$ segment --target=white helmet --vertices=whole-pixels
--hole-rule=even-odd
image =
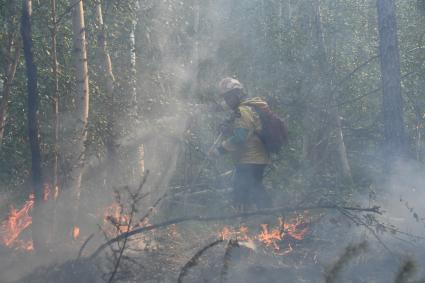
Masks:
[[[228,77],[223,79],[222,79],[219,84],[219,91],[220,95],[222,95],[232,90],[237,89],[243,90],[243,86],[238,80]]]

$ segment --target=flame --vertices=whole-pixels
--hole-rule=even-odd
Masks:
[[[46,201],[49,199],[49,196],[51,192],[50,187],[48,183],[45,183],[43,186],[43,200]]]
[[[290,239],[300,241],[303,239],[308,230],[306,221],[305,221],[303,216],[298,216],[291,219],[287,222],[284,222],[282,217],[278,219],[278,225],[271,227],[267,224],[260,224],[261,230],[260,232],[256,234],[251,233],[245,225],[236,230],[232,229],[228,227],[224,227],[219,233],[220,238],[227,240],[235,238],[239,241],[250,243],[248,247],[255,247],[254,241],[257,241],[267,247],[271,247],[275,252],[279,252],[280,255],[285,255],[293,251],[291,243],[286,244],[286,247],[282,251],[282,247],[285,246],[285,241]]]
[[[53,196],[54,200],[58,200],[57,199],[59,195],[59,187],[57,186],[56,185],[54,189]]]
[[[248,227],[244,226],[241,226],[238,230],[234,231],[233,231],[228,227],[224,227],[219,233],[219,237],[224,240],[228,240],[232,238],[235,238],[241,241],[247,241],[251,238],[248,235]]]
[[[114,235],[115,235],[127,232],[132,228],[128,226],[129,220],[129,216],[123,213],[123,207],[119,204],[114,202],[104,210],[104,225],[108,228],[105,230],[109,231],[109,234]]]
[[[261,232],[257,237],[258,240],[267,246],[273,246],[275,250],[280,250],[280,249],[277,242],[282,240],[283,238],[283,233],[280,229],[276,228],[272,229],[269,233],[268,225],[266,224],[261,224],[262,231]]]
[[[28,199],[20,210],[18,210],[13,206],[11,206],[8,218],[1,224],[0,229],[0,241],[3,245],[7,247],[12,247],[15,243],[16,246],[24,249],[29,250],[33,249],[32,241],[25,241],[17,240],[21,233],[32,224],[32,218],[29,214],[34,205],[34,196],[35,195],[31,194]]]
[[[80,232],[80,228],[78,226],[74,226],[73,228],[72,235],[74,240],[77,240],[78,236],[79,238]]]
[[[108,235],[112,236],[116,236],[123,233],[127,232],[137,227],[146,227],[150,225],[149,218],[146,218],[139,222],[133,221],[136,223],[133,225],[129,225],[130,221],[130,215],[126,214],[124,210],[123,206],[116,202],[114,202],[109,206],[104,209],[103,216],[103,226]]]

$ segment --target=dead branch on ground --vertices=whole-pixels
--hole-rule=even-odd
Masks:
[[[331,283],[338,282],[336,279],[339,274],[342,270],[348,263],[349,261],[361,253],[367,250],[367,242],[362,242],[362,243],[355,245],[351,245],[346,248],[344,254],[329,268],[328,269],[325,274],[325,282],[327,283]]]
[[[223,259],[223,265],[220,274],[220,281],[218,282],[222,283],[226,282],[228,272],[231,259],[231,253],[234,248],[239,247],[239,244],[237,240],[234,240],[230,239],[226,247],[225,253]]]
[[[421,279],[417,281],[410,281],[411,278],[417,273],[418,269],[417,263],[413,260],[412,259],[408,259],[403,263],[398,272],[394,281],[394,283],[409,283],[407,282],[416,283],[424,283],[425,279]]]
[[[182,283],[183,278],[185,277],[190,269],[198,264],[198,261],[204,252],[213,247],[223,242],[223,239],[219,239],[215,241],[214,241],[198,251],[184,266],[181,270],[181,271],[178,277],[177,283]]]
[[[191,221],[199,221],[204,222],[234,219],[244,217],[248,217],[264,215],[273,215],[277,213],[291,212],[311,210],[324,209],[342,209],[348,211],[350,210],[360,212],[365,212],[381,214],[380,208],[376,206],[371,208],[349,207],[343,207],[335,205],[318,205],[314,206],[310,206],[289,208],[283,208],[281,207],[242,213],[230,215],[214,216],[192,216],[182,217],[166,221],[156,224],[139,228],[123,233],[116,237],[108,241],[97,248],[90,257],[92,259],[98,256],[101,252],[105,248],[114,243],[130,237],[135,235],[141,233],[168,226],[174,224]]]

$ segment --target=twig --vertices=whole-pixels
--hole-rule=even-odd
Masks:
[[[230,239],[226,247],[225,253],[223,259],[223,265],[220,274],[220,283],[225,283],[226,281],[229,267],[231,258],[231,253],[234,248],[239,247],[239,244],[237,240],[234,240]]]
[[[168,192],[167,190],[161,197],[157,199],[155,203],[150,207],[144,216],[140,218],[139,223],[143,223],[150,215],[162,200],[167,196]],[[139,224],[135,226],[138,227]]]
[[[110,239],[107,234],[105,230],[99,225],[98,226],[99,230],[101,231],[106,241],[109,241]],[[112,245],[108,246],[110,247],[111,252],[114,257],[115,261],[117,261],[116,251],[114,249]]]
[[[368,225],[361,219],[357,218],[349,213],[348,211],[342,209],[338,209],[338,211],[356,224],[359,225],[363,226],[372,233],[372,234],[376,239],[390,254],[395,256],[394,252],[387,246],[372,228]]]
[[[347,247],[343,255],[339,258],[335,264],[329,268],[325,275],[325,281],[326,283],[330,283],[339,282],[336,279],[338,275],[347,263],[356,256],[365,251],[366,251],[367,247],[367,242],[362,242],[362,243],[355,245],[351,245]]]
[[[136,192],[133,196],[132,194],[133,199],[133,203],[132,203],[130,215],[127,227],[128,229],[126,230],[130,230],[132,223],[134,215],[137,209],[136,208],[137,200],[141,199],[138,197],[140,194],[143,187],[146,182],[149,171],[146,171],[145,175]],[[120,248],[119,255],[117,260],[113,271],[108,281],[108,283],[112,283],[115,276],[117,272],[124,252],[127,242],[129,238],[127,236],[124,240],[122,247]]]
[[[87,245],[89,241],[93,238],[95,234],[93,232],[84,242],[79,251],[77,258],[78,259],[80,258],[83,252],[83,251]]]
[[[351,72],[344,76],[344,78],[339,81],[336,85],[333,90],[331,90],[332,93],[337,91],[341,86],[343,84],[349,79],[358,71],[369,64],[371,62],[380,57],[380,55],[374,55],[352,70]]]
[[[264,210],[260,210],[251,212],[241,213],[231,215],[213,216],[190,216],[177,218],[173,219],[149,226],[142,227],[134,230],[123,233],[98,247],[95,251],[90,257],[92,259],[98,256],[103,249],[112,244],[126,238],[133,236],[137,234],[156,229],[179,223],[191,221],[204,221],[202,222],[225,220],[234,219],[242,217],[246,217],[264,215],[274,215],[275,213],[292,212],[309,210],[326,209],[339,209],[352,210],[362,212],[369,212],[373,213],[382,214],[378,207],[369,208],[347,207],[341,207],[334,205],[318,205],[314,206],[310,206],[290,208],[282,208],[282,207]]]
[[[184,266],[181,271],[177,280],[177,283],[182,283],[183,278],[186,276],[190,268],[191,268],[197,265],[199,259],[205,251],[217,245],[222,242],[223,242],[223,239],[219,239],[211,243],[204,247],[195,254]]]
[[[59,25],[61,21],[62,21],[64,17],[70,13],[75,6],[80,5],[78,4],[84,0],[76,0],[76,2],[66,8],[65,12],[58,16],[57,21],[56,19],[55,25]]]
[[[417,272],[417,264],[412,260],[408,260],[406,261],[405,261],[399,270],[396,276],[394,283],[404,283],[408,282],[411,277]]]

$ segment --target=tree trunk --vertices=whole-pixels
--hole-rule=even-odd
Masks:
[[[71,163],[73,167],[70,174],[70,187],[72,190],[73,197],[72,204],[74,207],[73,221],[75,226],[78,214],[81,189],[81,184],[83,172],[85,164],[85,146],[87,139],[87,129],[89,110],[89,91],[88,70],[86,44],[83,1],[79,0],[70,0],[70,5],[72,8],[73,46],[76,82],[75,101],[76,112],[75,131],[73,150],[73,159]],[[74,232],[77,230],[74,226]]]
[[[106,144],[107,159],[106,182],[110,187],[114,187],[114,175],[117,159],[117,148],[115,134],[115,100],[114,91],[115,77],[114,77],[111,59],[107,46],[104,22],[103,19],[101,1],[98,1],[96,5],[96,20],[98,28],[97,41],[97,45],[100,56],[102,71],[105,76],[106,89],[108,109],[107,118],[107,124],[108,132],[105,144]]]
[[[51,12],[52,28],[51,32],[52,46],[52,69],[54,82],[54,86],[52,98],[53,122],[53,127],[54,131],[53,138],[53,142],[54,152],[52,168],[52,187],[55,191],[59,191],[58,172],[58,164],[59,142],[59,126],[60,128],[59,119],[59,83],[58,68],[59,66],[57,56],[57,41],[56,39],[58,26],[57,23],[56,0],[51,0]]]
[[[10,38],[8,46],[6,49],[6,56],[7,60],[6,71],[3,82],[3,88],[2,99],[0,103],[0,147],[1,147],[4,135],[5,127],[6,124],[9,105],[9,100],[11,92],[11,88],[16,72],[17,66],[19,61],[20,53],[20,47],[15,38],[12,38],[15,36],[10,35]],[[15,53],[12,56],[12,47]]]
[[[38,108],[37,70],[34,61],[32,47],[31,20],[31,0],[25,0],[23,3],[22,12],[21,31],[26,65],[28,98],[28,111],[27,115],[28,119],[28,131],[32,161],[31,166],[32,188],[35,198],[35,202],[33,211],[32,226],[32,233],[34,248],[37,252],[45,248],[45,237],[43,237],[43,225],[41,210],[41,205],[43,198],[42,178],[41,159],[40,147],[39,143],[38,120],[37,114]]]
[[[313,74],[316,78],[316,85],[313,90],[313,95],[317,95],[318,102],[315,108],[319,105],[322,109],[318,109],[309,111],[322,111],[323,113],[316,114],[317,118],[313,119],[313,123],[321,123],[317,129],[306,131],[314,133],[311,138],[308,133],[303,139],[303,151],[305,156],[312,158],[311,163],[314,168],[320,168],[320,163],[329,154],[331,154],[331,159],[335,160],[341,176],[345,179],[351,179],[351,169],[349,165],[339,114],[338,108],[332,105],[330,106],[323,103],[323,101],[335,101],[334,95],[331,90],[331,78],[335,76],[332,72],[332,67],[329,62],[325,43],[320,11],[320,0],[313,0],[313,36],[316,36],[313,39],[316,51],[317,64],[314,68]],[[328,143],[334,144],[334,150],[329,151],[328,147]],[[311,119],[306,119],[306,123],[312,122]]]
[[[379,44],[383,92],[383,113],[384,135],[384,155],[386,159],[385,164],[389,165],[394,163],[397,158],[402,157],[406,154],[406,143],[407,139],[405,133],[403,117],[403,103],[401,93],[401,79],[400,64],[395,8],[394,0],[377,0],[378,21],[379,33]]]
[[[59,155],[59,132],[60,128],[59,105],[60,101],[59,92],[59,65],[57,55],[57,36],[58,26],[57,19],[56,0],[51,0],[51,22],[52,26],[51,31],[51,54],[52,74],[54,82],[53,87],[53,92],[51,96],[53,117],[52,121],[53,135],[53,158],[51,166],[51,192],[53,197],[46,206],[46,210],[48,214],[50,226],[49,232],[48,243],[51,244],[56,236],[58,220],[57,217],[57,203],[60,190],[60,182],[58,177],[59,173],[58,171]]]
[[[135,17],[132,22],[132,24],[129,41],[130,43],[130,67],[131,71],[130,88],[131,86],[130,95],[130,100],[132,104],[130,111],[131,111],[130,116],[133,117],[137,117],[138,109],[137,102],[138,104],[137,95],[137,80],[136,75],[137,77],[136,58],[136,30],[138,21],[139,13],[140,6],[139,1],[136,1],[136,12]]]

